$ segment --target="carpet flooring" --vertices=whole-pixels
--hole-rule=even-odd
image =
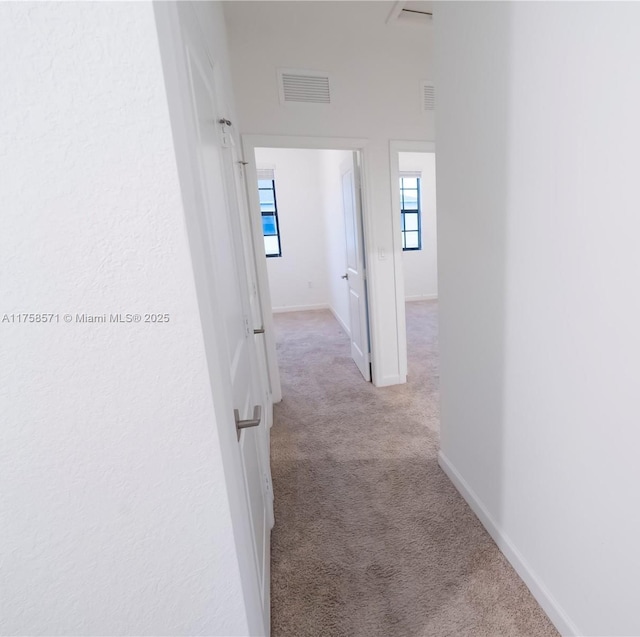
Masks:
[[[350,357],[348,340],[328,310],[276,315],[276,328],[284,399],[276,406],[271,446],[276,522],[272,536],[272,637],[526,637],[544,637],[558,634],[532,596],[437,464],[439,413],[438,385],[437,302],[408,303],[409,380],[406,385],[378,389],[363,380]]]

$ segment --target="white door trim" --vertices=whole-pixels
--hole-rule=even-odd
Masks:
[[[389,147],[392,206],[391,204],[394,253],[400,256],[394,263],[394,270],[396,298],[397,342],[399,362],[399,376],[406,379],[408,370],[407,353],[407,345],[404,271],[402,257],[402,236],[400,224],[399,155],[400,152],[436,152],[435,141],[402,141],[392,140]]]
[[[321,137],[243,134],[242,138],[243,155],[246,162],[248,183],[257,182],[255,155],[255,148],[288,148],[360,151],[361,167],[362,210],[364,230],[365,256],[368,285],[368,309],[371,349],[372,378],[374,385],[380,386],[388,384],[376,366],[376,352],[380,351],[382,342],[377,311],[378,301],[376,294],[375,246],[373,231],[374,226],[369,203],[371,199],[369,169],[368,140],[363,138]],[[262,246],[262,231],[259,225],[259,202],[257,189],[249,189],[249,205],[252,212],[252,227],[256,249],[256,261],[258,265],[258,281],[260,288],[261,308],[267,346],[270,377],[274,403],[282,399],[280,378],[277,361],[266,258],[263,251],[258,254],[258,246]]]

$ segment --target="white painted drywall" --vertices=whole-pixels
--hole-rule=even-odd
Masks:
[[[415,300],[434,299],[438,296],[437,279],[437,235],[435,153],[413,152],[400,152],[398,158],[400,171],[421,172],[421,179],[422,251],[403,251],[403,262],[405,285],[405,296],[408,301]]]
[[[342,277],[346,272],[346,242],[344,208],[342,188],[342,172],[345,167],[353,164],[353,153],[349,151],[323,150],[321,157],[321,171],[326,243],[327,282],[328,300],[330,309],[347,334],[350,335],[350,317],[348,283]]]
[[[397,336],[398,329],[394,264],[402,259],[400,244],[394,245],[391,199],[389,140],[432,140],[434,120],[433,113],[422,113],[420,98],[420,80],[432,79],[432,43],[430,29],[415,25],[385,24],[393,4],[386,2],[311,2],[225,2],[234,87],[243,133],[257,134],[368,138],[364,182],[371,213],[370,237],[376,256],[369,261],[370,297],[376,308],[372,316],[372,336],[376,352],[374,371],[376,383],[381,385],[403,382]],[[332,105],[280,103],[276,76],[278,68],[297,68],[330,72]],[[385,258],[377,259],[380,250]]]
[[[144,3],[9,3],[0,5],[2,95],[0,99],[0,170],[3,176],[0,191],[0,285],[4,313],[43,312],[59,313],[60,323],[1,322],[0,393],[2,397],[0,484],[1,517],[0,632],[6,635],[140,635],[247,634],[220,444],[201,329],[152,5]],[[76,314],[117,313],[168,313],[169,323],[77,323]]]
[[[260,168],[274,168],[282,256],[267,258],[267,264],[273,312],[327,308],[328,300],[324,213],[321,177],[321,150],[260,148],[256,150],[256,165]]]
[[[634,61],[640,57],[636,25],[640,20],[640,5],[573,3],[439,3],[436,12],[438,75],[438,212],[441,333],[442,452],[473,493],[469,500],[487,513],[500,541],[511,545],[511,557],[564,635],[639,635],[640,513],[637,506],[640,469],[636,454],[640,444],[637,361],[640,357],[640,262],[637,176],[640,172],[640,93]]]

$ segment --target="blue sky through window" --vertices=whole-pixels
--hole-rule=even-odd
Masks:
[[[278,257],[282,256],[280,238],[275,188],[275,181],[271,179],[259,179],[258,182],[260,207],[262,216],[262,225],[265,247],[265,252],[267,257]]]

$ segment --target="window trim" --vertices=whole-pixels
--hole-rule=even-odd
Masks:
[[[272,169],[258,169],[258,195],[261,190],[265,191],[269,190],[273,192],[274,207],[274,211],[262,211],[262,207],[260,203],[260,197],[258,196],[258,201],[261,208],[261,213],[262,233],[263,237],[276,237],[278,242],[278,253],[267,254],[265,247],[265,254],[266,258],[275,258],[282,257],[282,245],[280,233],[280,227],[278,213],[277,197],[274,172]],[[262,222],[262,217],[275,217],[275,222],[276,230],[275,234],[265,234],[264,229],[264,225]],[[271,181],[271,188],[260,188],[259,181]]]
[[[422,176],[421,172],[399,171],[399,184],[401,223],[401,239],[402,251],[422,251],[422,217],[421,194],[421,180]],[[404,200],[403,193],[406,190],[415,190],[412,188],[403,188],[403,178],[413,178],[417,179],[417,209],[404,209],[403,204]],[[406,232],[414,232],[405,230],[405,214],[417,214],[418,224],[417,223],[418,243],[417,247],[406,247]]]

